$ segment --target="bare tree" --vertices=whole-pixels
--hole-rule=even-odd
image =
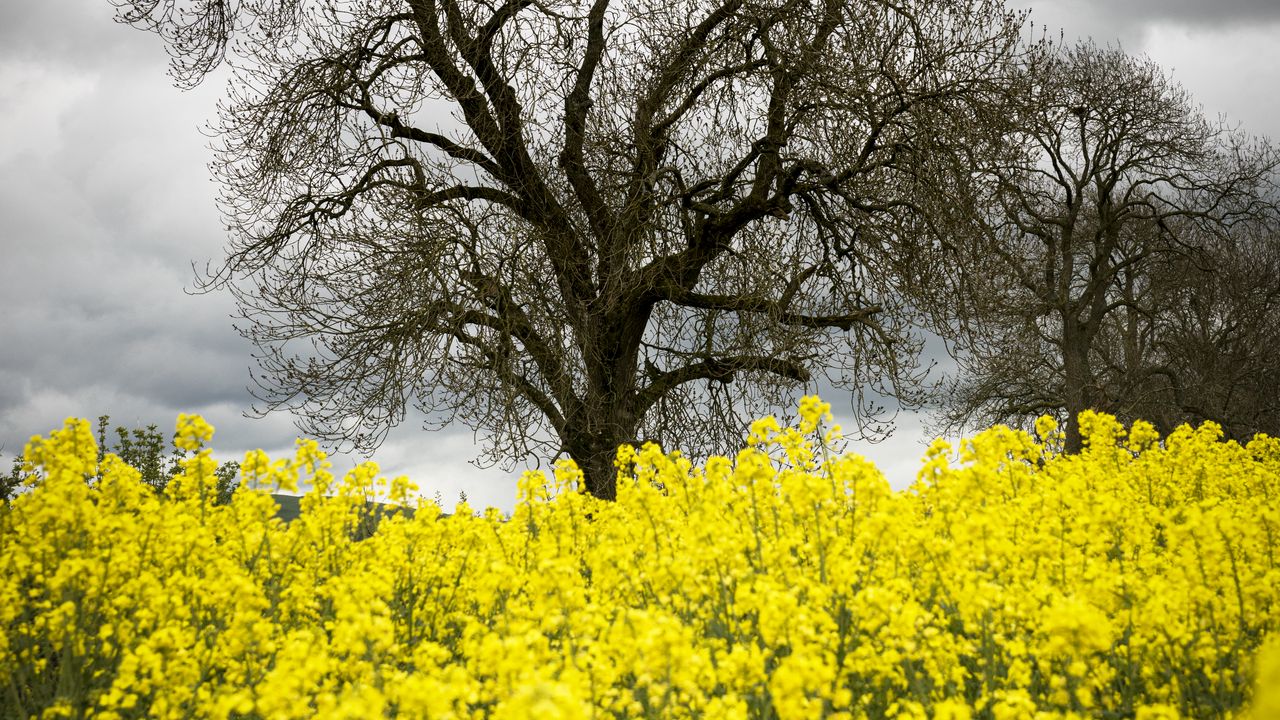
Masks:
[[[938,331],[950,342],[960,370],[945,395],[944,424],[954,427],[995,422],[1028,423],[1042,413],[1066,415],[1068,450],[1080,448],[1077,414],[1086,409],[1145,414],[1168,410],[1178,378],[1164,359],[1171,349],[1168,308],[1170,272],[1205,258],[1210,246],[1224,247],[1239,228],[1276,217],[1275,173],[1280,157],[1270,145],[1206,118],[1185,92],[1155,63],[1086,42],[1069,47],[1042,42],[1027,55],[1022,90],[1012,95],[1006,112],[1018,120],[996,162],[968,155],[956,163],[969,200],[955,205],[944,253],[954,261],[946,298],[933,298]],[[1183,295],[1208,303],[1215,272],[1183,275]]]
[[[940,143],[966,143],[979,107],[1001,94],[1002,72],[1016,49],[1020,20],[995,0],[686,0],[568,1],[398,0],[116,0],[119,21],[159,33],[168,43],[178,84],[192,86],[228,58],[235,71],[220,117],[216,162],[231,239],[226,265],[210,280],[235,292],[247,322],[242,330],[260,349],[265,409],[297,408],[309,433],[371,449],[414,405],[431,417],[463,421],[486,435],[490,459],[566,453],[583,467],[591,494],[614,497],[613,457],[620,443],[644,438],[705,452],[722,451],[739,438],[744,417],[766,410],[820,376],[855,393],[855,409],[868,409],[863,392],[894,395],[908,407],[920,404],[919,340],[897,278],[918,248],[901,230],[922,209],[911,201],[926,178],[921,161]],[[862,416],[871,433],[879,417]]]
[[[1136,311],[1124,312],[1124,320],[1103,332],[1109,337],[1102,348],[1133,347],[1138,351],[1100,353],[1104,369],[1120,380],[1109,400],[1127,416],[1147,418],[1166,432],[1181,423],[1211,420],[1219,424],[1229,438],[1244,442],[1259,432],[1280,437],[1280,235],[1275,228],[1257,224],[1241,224],[1224,237],[1206,239],[1195,251],[1175,254],[1150,267],[1137,284],[1142,290],[1134,294]],[[1137,353],[1142,361],[1118,365],[1117,360]]]

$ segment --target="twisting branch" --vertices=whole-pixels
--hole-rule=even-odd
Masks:
[[[768,373],[796,382],[808,382],[812,377],[805,367],[797,361],[765,356],[727,356],[708,359],[680,366],[676,369],[658,374],[645,386],[639,390],[635,403],[636,411],[640,413],[647,412],[658,399],[664,397],[679,386],[699,380],[707,380],[722,384],[729,384],[735,381],[738,374],[756,372]]]

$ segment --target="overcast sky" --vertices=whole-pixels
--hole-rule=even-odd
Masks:
[[[212,82],[185,94],[169,85],[164,52],[158,38],[114,24],[108,0],[42,0],[38,2],[0,2],[0,356],[0,450],[6,464],[32,434],[48,432],[68,416],[93,418],[104,413],[128,427],[157,423],[168,434],[178,412],[199,412],[217,427],[214,450],[221,459],[239,459],[247,449],[260,447],[276,455],[290,452],[296,432],[288,415],[247,420],[250,348],[231,327],[232,302],[225,295],[188,295],[193,265],[219,258],[223,240],[206,165],[209,155],[200,128],[212,115],[223,86]],[[1280,7],[1278,0],[1042,0],[1014,5],[1033,8],[1035,21],[1071,39],[1085,35],[1149,57],[1168,68],[1212,116],[1221,113],[1251,132],[1280,140]],[[387,475],[408,474],[430,495],[439,492],[449,504],[464,489],[476,504],[511,508],[515,494],[515,473],[475,469],[473,437],[467,428],[428,434],[412,426],[396,430],[375,457]],[[903,417],[891,441],[852,448],[874,459],[897,487],[910,484],[925,443],[920,417]],[[338,456],[335,469],[345,471],[355,459]],[[848,398],[829,398],[839,408]]]

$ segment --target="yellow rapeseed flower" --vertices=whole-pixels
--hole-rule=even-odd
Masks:
[[[650,444],[618,450],[618,502],[606,503],[579,492],[585,477],[571,460],[521,478],[513,515],[416,501],[413,512],[372,512],[372,499],[410,506],[417,487],[366,462],[335,483],[317,443],[300,440],[293,459],[248,452],[231,504],[216,505],[210,426],[197,416],[181,416],[176,441],[189,455],[164,496],[143,485],[138,471],[110,454],[99,463],[89,424],[76,420],[27,446],[35,487],[0,508],[0,685],[4,707],[17,717],[196,718],[428,717],[885,718],[1277,717],[1280,659],[1280,624],[1280,442],[1262,436],[1243,446],[1223,441],[1218,427],[1178,428],[1162,439],[1144,422],[1126,429],[1108,415],[1085,415],[1086,453],[1065,455],[1056,422],[1042,417],[1033,435],[999,426],[957,444],[933,443],[914,486],[897,492],[866,458],[832,449],[829,407],[813,396],[801,401],[796,428],[770,417],[754,422],[740,452],[696,466],[687,456]],[[268,491],[310,485],[300,517],[284,524]]]

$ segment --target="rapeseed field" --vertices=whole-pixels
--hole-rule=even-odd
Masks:
[[[914,486],[895,492],[877,469],[855,453],[841,453],[827,404],[809,396],[791,428],[770,417],[757,421],[736,457],[712,457],[703,467],[651,445],[619,451],[619,500],[607,504],[577,491],[582,476],[571,463],[521,477],[519,501],[511,515],[458,505],[446,515],[404,478],[387,480],[369,463],[338,479],[314,442],[300,441],[293,459],[250,453],[241,467],[243,482],[228,505],[213,503],[212,427],[196,416],[180,417],[175,442],[188,453],[181,473],[161,496],[140,482],[138,470],[99,452],[88,422],[75,420],[26,448],[33,485],[0,510],[0,716],[20,718],[882,718],[1280,718],[1280,440],[1260,436],[1245,446],[1225,441],[1212,423],[1160,436],[1142,421],[1127,429],[1105,414],[1083,415],[1086,451],[1064,455],[1058,427],[1045,417],[1031,434],[996,426],[954,447],[940,441],[929,448]],[[390,514],[368,538],[355,540],[368,500],[416,506],[413,516]],[[297,521],[280,522],[268,492],[309,486]]]

